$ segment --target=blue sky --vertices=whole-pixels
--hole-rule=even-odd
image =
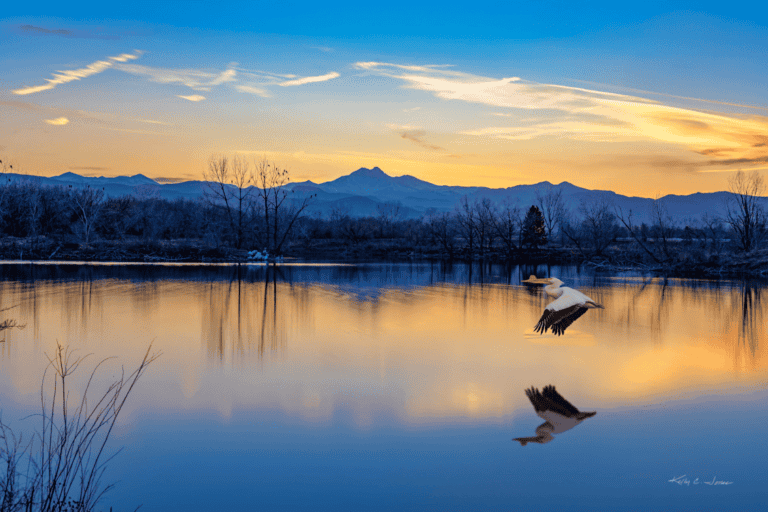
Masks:
[[[76,5],[44,4],[7,8],[0,20],[0,64],[6,72],[0,83],[0,155],[31,174],[53,175],[68,171],[104,175],[137,174],[175,179],[199,179],[213,152],[269,158],[289,167],[294,179],[329,180],[360,167],[377,165],[392,175],[409,174],[441,184],[504,186],[548,180],[645,196],[726,189],[728,175],[737,170],[764,172],[768,162],[764,139],[768,134],[768,21],[768,9],[748,4],[644,2],[633,6],[602,2],[573,3],[539,2],[486,4],[473,8],[442,3],[334,4],[220,2],[135,2],[113,5],[80,2]]]

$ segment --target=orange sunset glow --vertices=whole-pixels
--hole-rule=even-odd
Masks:
[[[255,408],[273,406],[316,422],[333,416],[338,397],[348,393],[359,424],[370,423],[374,405],[367,397],[371,394],[383,399],[395,388],[401,390],[403,422],[420,422],[462,417],[499,418],[529,405],[518,389],[510,388],[510,380],[532,382],[555,377],[576,396],[606,408],[621,404],[654,404],[662,395],[685,399],[688,386],[705,387],[715,394],[727,393],[734,375],[745,389],[765,387],[768,364],[764,346],[757,341],[766,335],[762,310],[742,304],[743,293],[757,293],[729,287],[697,292],[658,281],[584,290],[604,304],[606,309],[587,316],[563,337],[536,334],[532,330],[546,301],[542,295],[532,295],[521,287],[490,285],[485,287],[437,286],[404,291],[392,288],[369,298],[350,295],[344,288],[264,282],[220,282],[202,285],[165,283],[135,285],[122,281],[95,282],[86,286],[48,285],[38,288],[32,296],[20,289],[3,289],[3,293],[24,304],[19,316],[29,327],[12,335],[6,348],[23,352],[26,370],[11,379],[19,393],[34,395],[39,384],[32,369],[45,362],[34,355],[51,344],[32,350],[41,340],[78,341],[78,346],[97,355],[117,355],[126,362],[140,357],[146,347],[131,326],[153,326],[155,348],[163,352],[164,364],[176,370],[148,377],[156,385],[173,386],[197,407],[212,407],[226,413],[235,403]],[[257,395],[246,394],[246,382],[267,384],[275,371],[295,382],[289,389],[269,388]],[[332,377],[336,372],[354,373],[367,384],[363,388],[350,389]],[[211,378],[228,387],[228,392],[206,390],[205,380]],[[319,365],[325,377],[319,381],[304,372]],[[748,334],[733,319],[742,317],[751,324]],[[220,367],[221,377],[200,370],[205,367]],[[329,331],[327,325],[356,327]],[[256,375],[248,368],[262,368]]]
[[[768,401],[768,4],[690,0],[450,3],[442,2],[191,1],[41,2],[3,4],[0,21],[0,510],[54,510],[408,512],[495,510],[613,512],[746,511],[768,501],[764,414]]]
[[[674,67],[665,68],[663,76],[651,63],[644,67],[628,53],[604,69],[596,47],[578,53],[585,67],[554,72],[535,60],[546,53],[546,43],[528,43],[529,54],[509,43],[510,58],[491,59],[500,49],[477,52],[478,62],[468,62],[459,45],[452,59],[448,42],[443,52],[433,44],[423,45],[423,54],[380,50],[338,36],[334,41],[287,35],[271,36],[248,31],[234,32],[211,28],[205,39],[184,28],[174,29],[177,52],[170,52],[160,30],[150,25],[144,34],[94,38],[87,47],[73,44],[90,29],[56,29],[67,22],[6,18],[0,41],[13,54],[35,60],[35,67],[4,61],[4,80],[0,90],[0,153],[23,173],[47,176],[70,172],[88,176],[144,175],[163,181],[201,180],[210,154],[240,155],[257,159],[266,157],[291,170],[294,181],[327,182],[361,167],[379,167],[392,176],[409,175],[437,184],[502,188],[548,180],[642,197],[725,190],[729,174],[737,170],[765,172],[768,166],[768,101],[758,84],[764,76],[735,79],[723,70],[723,80],[703,83],[724,64],[716,60],[685,77]],[[684,52],[695,52],[697,39],[761,38],[762,29],[699,14],[669,14],[623,33],[600,28],[592,44],[642,44],[646,38],[672,38],[668,28],[684,26],[692,39],[686,44],[659,50],[649,59],[684,59]],[[745,47],[729,48],[729,65],[744,68],[744,78],[765,65]],[[580,35],[571,36],[575,54],[584,42]]]

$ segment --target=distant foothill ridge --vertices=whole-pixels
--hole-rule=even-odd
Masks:
[[[626,196],[609,191],[585,189],[566,182],[555,185],[545,181],[536,184],[499,188],[436,185],[409,175],[391,176],[376,166],[372,168],[361,168],[349,174],[324,183],[308,181],[290,183],[285,187],[292,191],[296,198],[314,194],[309,214],[327,217],[336,210],[353,217],[374,216],[386,205],[398,204],[402,218],[418,218],[430,212],[453,211],[465,196],[469,202],[487,199],[500,206],[507,203],[526,208],[537,202],[537,197],[549,193],[560,193],[566,208],[574,212],[583,204],[605,202],[626,212],[632,211],[636,222],[649,222],[654,201],[660,201],[673,218],[684,220],[722,214],[729,192],[699,193],[687,195],[669,195],[656,199]],[[73,172],[67,172],[53,178],[9,173],[5,177],[10,181],[33,179],[45,186],[70,185],[76,187],[102,187],[106,196],[111,197],[151,193],[160,198],[198,200],[203,194],[206,182],[197,180],[178,182],[163,179],[159,182],[141,174],[131,176],[103,177],[82,176]],[[768,208],[768,198],[763,199]]]

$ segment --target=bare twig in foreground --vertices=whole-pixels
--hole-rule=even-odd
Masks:
[[[102,486],[101,479],[107,464],[117,454],[105,455],[105,448],[118,417],[133,387],[149,366],[161,354],[152,354],[150,345],[138,367],[127,376],[123,370],[119,379],[110,383],[105,391],[96,397],[95,401],[89,400],[97,373],[107,358],[96,365],[86,382],[79,403],[73,404],[67,388],[68,380],[89,356],[76,356],[75,351],[58,344],[43,375],[40,394],[41,404],[41,428],[35,432],[27,442],[0,418],[0,512],[30,511],[83,512],[92,511],[103,496],[113,485]]]

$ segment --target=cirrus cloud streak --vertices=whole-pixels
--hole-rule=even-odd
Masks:
[[[506,110],[492,114],[506,122],[459,131],[460,134],[504,141],[517,141],[541,138],[565,138],[573,140],[607,142],[660,142],[690,150],[690,166],[705,168],[712,166],[736,166],[762,164],[768,156],[767,136],[768,116],[725,113],[711,110],[712,101],[702,102],[702,108],[677,106],[638,96],[561,85],[532,82],[516,77],[496,79],[464,73],[438,66],[412,66],[375,62],[357,62],[354,67],[404,82],[404,87],[427,92],[442,100],[466,102]],[[712,160],[713,156],[729,157]],[[683,165],[679,170],[691,170]]]
[[[153,82],[163,84],[175,84],[182,85],[197,91],[210,91],[212,87],[226,83],[236,81],[237,71],[231,66],[223,71],[218,73],[194,69],[179,69],[159,68],[135,64],[122,64],[117,67],[119,70],[130,74],[144,76]]]
[[[53,78],[47,80],[45,85],[32,86],[14,90],[12,92],[17,95],[26,95],[54,89],[58,85],[80,80],[102,72],[116,65],[115,64],[137,59],[141,56],[142,52],[138,51],[134,54],[129,54],[125,53],[117,56],[109,57],[105,60],[101,60],[94,62],[83,68],[59,71],[53,74]]]
[[[60,118],[50,119],[46,119],[45,122],[50,125],[58,126],[62,126],[67,124],[69,123],[69,119],[65,117],[58,117]]]
[[[311,76],[293,80],[283,82],[276,84],[284,87],[289,86],[294,86],[303,85],[311,83],[323,82],[337,78],[340,76],[338,72],[331,72],[324,75],[316,76]]]

